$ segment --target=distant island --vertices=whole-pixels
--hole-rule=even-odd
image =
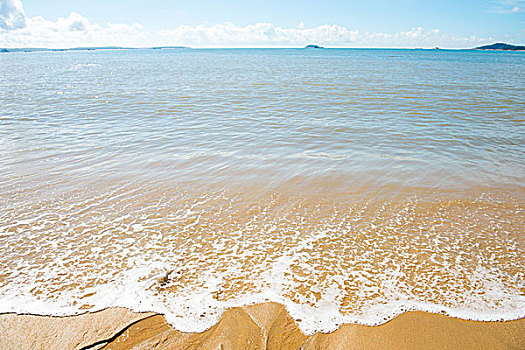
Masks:
[[[487,45],[474,48],[474,50],[496,50],[515,51],[525,51],[525,46],[517,46],[504,43],[494,43],[496,44]]]
[[[304,48],[310,49],[308,48],[318,49],[322,49],[323,47],[318,45],[314,45],[310,44],[312,45],[308,45]]]
[[[180,46],[162,46],[158,47],[153,47],[151,48],[157,50],[162,49],[190,49],[190,47]]]
[[[156,47],[138,48],[130,47],[108,46],[103,47],[81,47],[61,49],[41,48],[0,48],[0,53],[17,52],[52,52],[75,51],[83,51],[106,50],[126,50],[149,49],[153,49],[157,50],[162,49],[189,49],[189,47],[179,46],[162,46]]]

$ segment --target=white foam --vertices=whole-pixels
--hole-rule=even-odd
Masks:
[[[424,214],[422,223],[413,214],[417,201],[408,201],[401,206],[382,201],[372,216],[365,212],[369,202],[360,203],[358,207],[330,208],[322,213],[320,203],[306,204],[302,201],[281,210],[278,196],[272,195],[254,210],[252,217],[243,213],[245,220],[237,222],[236,199],[223,194],[184,197],[175,195],[162,197],[148,206],[131,204],[144,203],[136,191],[123,188],[79,205],[56,209],[43,205],[42,209],[20,208],[10,214],[0,213],[0,242],[3,253],[0,274],[8,276],[0,285],[0,312],[8,312],[59,315],[76,314],[119,306],[138,311],[154,311],[165,314],[168,322],[181,331],[200,332],[215,324],[227,308],[269,301],[283,304],[304,333],[331,332],[344,323],[379,325],[406,311],[417,310],[444,314],[465,319],[487,321],[519,319],[525,316],[522,248],[504,225],[513,225],[513,217],[500,218],[491,213],[480,225],[468,216],[481,217],[485,206],[472,214],[463,205],[455,219],[464,224],[452,226],[455,231],[445,230],[440,225],[454,215],[450,208],[440,216],[439,211]],[[513,215],[521,215],[511,206],[502,206]],[[482,224],[489,228],[484,231],[476,228]],[[489,227],[502,227],[495,234]],[[51,200],[52,205],[61,205],[59,200]]]
[[[6,286],[0,295],[0,312],[8,312],[63,316],[87,312],[72,305],[72,301],[79,301],[81,295],[94,294],[80,300],[93,306],[87,311],[95,311],[110,307],[125,307],[138,312],[145,311],[154,311],[164,314],[169,323],[177,329],[186,332],[201,332],[215,324],[223,312],[228,308],[270,301],[283,304],[294,319],[299,320],[298,325],[305,334],[312,334],[316,332],[332,332],[344,323],[354,323],[373,326],[383,324],[403,312],[416,310],[443,314],[464,319],[482,321],[512,320],[525,317],[525,297],[505,291],[504,286],[492,279],[485,279],[487,296],[483,299],[472,297],[456,307],[451,307],[418,301],[412,296],[397,294],[395,288],[391,289],[391,298],[370,303],[361,309],[359,314],[349,314],[345,315],[340,312],[340,290],[334,287],[325,290],[320,301],[315,306],[294,302],[282,295],[283,285],[290,282],[275,277],[286,268],[277,266],[268,276],[273,276],[272,287],[257,293],[226,301],[219,301],[213,298],[221,279],[219,275],[214,278],[210,276],[206,279],[207,283],[201,290],[189,291],[172,295],[167,299],[155,295],[151,287],[159,274],[147,279],[142,277],[151,275],[155,271],[166,271],[173,267],[158,263],[146,263],[142,266],[129,270],[115,283],[105,284],[79,291],[62,292],[53,299],[40,299],[29,292],[35,285],[19,286]],[[479,269],[478,273],[486,277],[490,272]],[[385,286],[393,281],[385,280]]]

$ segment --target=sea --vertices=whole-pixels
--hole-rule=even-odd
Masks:
[[[183,48],[4,53],[0,55],[0,311],[49,315],[72,315],[116,306],[163,313],[176,330],[200,332],[215,324],[227,308],[265,302],[282,303],[306,334],[336,330],[343,322],[378,326],[407,311],[419,310],[473,320],[510,320],[525,317],[525,53],[460,50],[348,49],[187,49]]]

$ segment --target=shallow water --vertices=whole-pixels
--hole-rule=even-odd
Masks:
[[[269,300],[284,303],[306,333],[331,330],[344,322],[379,324],[404,311],[416,309],[481,320],[510,319],[525,316],[525,242],[524,237],[525,181],[525,55],[521,53],[429,50],[374,50],[233,49],[227,50],[149,50],[0,54],[0,72],[2,76],[0,130],[0,311],[64,314],[115,306],[164,312],[175,327],[188,331],[200,331],[213,324],[225,307]]]

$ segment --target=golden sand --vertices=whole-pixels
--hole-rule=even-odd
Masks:
[[[198,315],[206,310],[205,325],[210,326],[216,320],[224,302],[237,305],[248,303],[268,291],[302,307],[303,328],[322,316],[309,314],[307,309],[329,304],[337,308],[341,315],[351,319],[363,314],[368,324],[377,324],[393,316],[388,310],[416,305],[434,305],[447,310],[469,309],[472,318],[495,314],[507,319],[523,316],[519,312],[525,277],[525,224],[523,219],[525,195],[515,187],[515,194],[481,189],[466,193],[418,190],[408,191],[391,189],[386,193],[351,189],[341,190],[343,181],[327,181],[307,188],[304,184],[290,183],[288,187],[247,189],[244,185],[228,189],[220,187],[171,189],[165,186],[151,187],[132,185],[113,188],[100,188],[59,198],[44,199],[36,205],[14,206],[8,213],[0,211],[0,222],[6,222],[0,258],[0,293],[18,301],[17,311],[32,312],[31,301],[38,300],[51,305],[66,305],[82,311],[93,311],[108,305],[101,302],[105,295],[129,292],[124,306],[134,308],[135,293],[141,294],[143,303],[153,300],[162,302],[172,317],[182,316],[181,320],[191,318],[186,309]],[[207,293],[209,297],[202,309],[196,311],[189,296],[197,292]],[[178,328],[193,329],[182,324]]]
[[[422,312],[407,312],[380,326],[344,325],[334,332],[327,334],[318,333],[311,336],[304,335],[282,305],[273,302],[231,309],[225,312],[218,323],[203,333],[183,333],[172,328],[162,315],[149,313],[134,313],[122,308],[107,309],[100,312],[68,317],[48,317],[8,314],[0,315],[0,349],[217,349],[462,349],[525,349],[525,319],[505,322],[475,322]]]

